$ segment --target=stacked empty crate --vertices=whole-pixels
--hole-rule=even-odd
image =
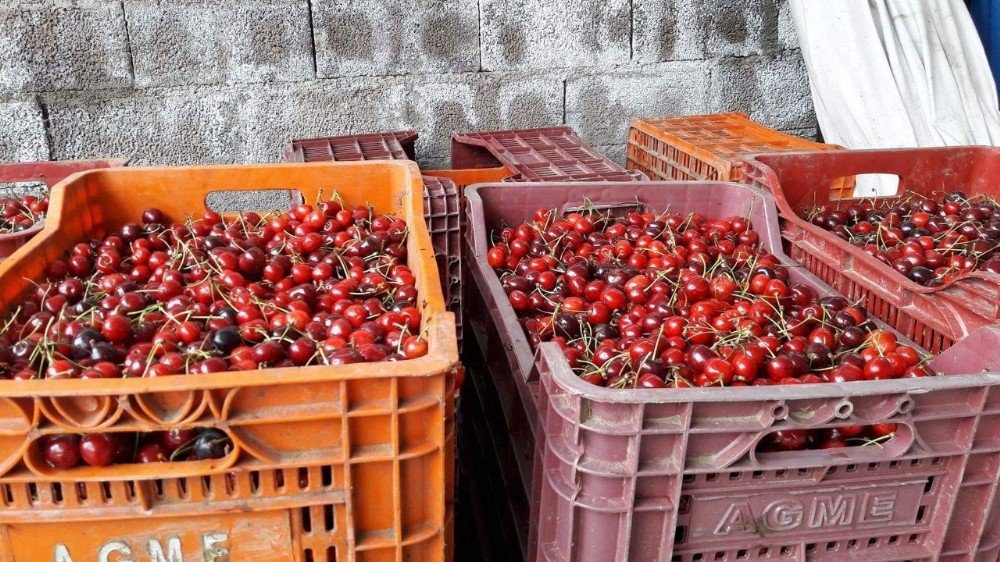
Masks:
[[[424,211],[426,223],[431,236],[446,302],[456,318],[458,338],[462,338],[461,281],[461,206],[458,187],[450,178],[426,175],[422,176],[424,186]],[[284,151],[285,162],[367,161],[372,160],[415,160],[414,144],[418,137],[414,130],[294,140]]]
[[[630,172],[603,156],[581,140],[571,127],[549,127],[535,129],[457,133],[452,136],[452,167],[458,169],[504,165],[517,173],[504,181],[528,182],[551,181],[640,181],[648,178],[640,172]]]
[[[742,112],[691,116],[633,119],[628,133],[626,157],[628,169],[641,171],[654,180],[702,180],[739,181],[742,161],[752,154],[780,152],[796,150],[839,150],[839,146],[814,142],[770,129],[751,120]],[[849,197],[853,191],[854,180],[845,177],[832,187],[837,198]]]

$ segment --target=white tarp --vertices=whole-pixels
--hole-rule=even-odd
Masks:
[[[817,119],[825,141],[854,149],[983,144],[1000,146],[1000,117],[996,88],[982,44],[968,11],[962,0],[789,0],[798,38],[808,70]],[[856,195],[894,192],[893,183],[874,183],[860,177]]]

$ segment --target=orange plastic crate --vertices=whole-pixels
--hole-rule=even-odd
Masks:
[[[642,171],[653,180],[703,180],[740,181],[741,163],[746,156],[757,153],[783,152],[793,150],[841,150],[839,146],[814,142],[773,130],[750,120],[745,113],[729,113],[675,117],[649,118],[636,118],[632,120],[627,141],[627,169]],[[836,198],[850,197],[854,188],[854,178],[846,178],[832,187]]]
[[[142,168],[91,171],[75,175],[53,188],[50,216],[43,231],[0,267],[0,305],[7,310],[40,278],[47,263],[63,254],[77,239],[100,236],[155,204],[173,221],[204,208],[210,191],[297,190],[307,202],[336,192],[351,204],[371,204],[378,212],[402,215],[409,226],[408,263],[416,275],[430,352],[425,357],[400,362],[260,370],[171,377],[109,380],[0,380],[0,560],[22,562],[42,560],[96,560],[103,553],[113,559],[253,560],[344,561],[451,560],[454,462],[454,390],[457,353],[453,315],[445,310],[430,239],[423,218],[421,182],[417,165],[403,161],[230,167]],[[42,463],[35,442],[45,434],[164,430],[175,427],[215,427],[230,435],[235,450],[224,459],[55,470]],[[156,559],[150,548],[165,554]]]

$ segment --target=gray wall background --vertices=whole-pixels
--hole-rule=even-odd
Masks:
[[[282,144],[296,137],[414,128],[422,135],[417,149],[423,165],[447,166],[451,131],[542,126],[565,123],[575,128],[585,140],[621,163],[628,120],[633,116],[679,115],[740,109],[766,125],[805,136],[816,136],[816,125],[805,72],[787,6],[777,0],[0,0],[0,160],[61,159],[133,155],[138,164],[227,163],[278,161]]]

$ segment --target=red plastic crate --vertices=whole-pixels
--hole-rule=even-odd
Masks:
[[[768,195],[744,185],[705,182],[586,184],[476,185],[467,192],[470,222],[466,235],[470,283],[466,283],[470,315],[466,322],[484,351],[484,360],[520,463],[517,471],[532,502],[529,546],[530,560],[843,560],[854,556],[880,560],[989,559],[1000,553],[1000,521],[994,499],[1000,468],[1000,433],[992,428],[1000,419],[1000,374],[973,374],[1000,365],[1000,330],[986,327],[936,359],[932,365],[949,376],[926,379],[758,388],[637,390],[621,391],[586,385],[570,370],[557,345],[545,344],[534,354],[496,276],[485,260],[489,233],[503,224],[517,224],[530,218],[538,206],[564,210],[585,204],[701,212],[709,217],[748,213],[766,249],[793,265],[781,252],[775,208]],[[781,429],[866,425],[882,421],[898,422],[902,430],[882,447],[758,454],[755,446],[766,434]],[[805,270],[790,268],[792,281],[812,285],[820,295],[830,293],[820,280]],[[781,523],[800,514],[806,522],[814,506],[822,511],[813,524]],[[882,501],[891,497],[898,507],[887,520]]]
[[[452,138],[452,167],[458,169],[493,167],[502,165],[516,172],[507,181],[521,182],[554,181],[628,181],[648,179],[640,172],[630,172],[598,153],[579,138],[572,128],[564,126],[532,129],[484,132],[455,133]]]
[[[109,159],[105,160],[51,161],[16,163],[0,163],[0,184],[31,182],[42,182],[49,188],[71,175],[78,172],[94,169],[125,166],[125,160]],[[7,258],[36,234],[42,230],[44,223],[40,222],[21,232],[14,233],[0,234],[0,260]]]
[[[772,192],[781,217],[781,234],[788,244],[790,256],[849,298],[864,303],[866,309],[932,352],[943,350],[981,326],[1000,322],[1000,275],[983,271],[974,272],[940,287],[921,286],[833,234],[801,218],[808,208],[821,205],[833,208],[860,203],[867,204],[892,200],[895,196],[832,200],[828,194],[831,183],[842,177],[877,173],[899,176],[898,194],[908,191],[927,196],[953,189],[961,189],[969,196],[980,194],[1000,199],[1000,149],[988,147],[955,147],[856,151],[800,152],[756,155],[744,162],[744,181]]]
[[[423,174],[425,219],[432,239],[446,303],[455,315],[458,335],[461,341],[462,327],[461,286],[462,282],[461,253],[461,205],[459,188],[450,178]],[[303,162],[386,160],[415,160],[415,146],[418,135],[412,130],[392,132],[294,140],[284,149],[285,162]]]

